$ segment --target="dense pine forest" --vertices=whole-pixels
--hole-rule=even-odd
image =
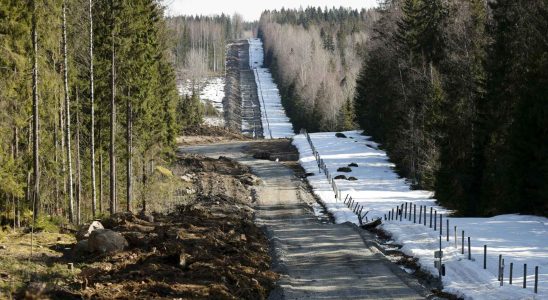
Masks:
[[[109,212],[144,209],[155,177],[155,170],[169,159],[177,131],[175,111],[178,101],[174,70],[171,63],[169,36],[160,2],[153,0],[128,1],[124,0],[41,0],[25,1],[1,0],[0,8],[0,209],[4,214],[3,218],[16,226],[28,225],[33,211],[39,222],[49,214],[63,223],[64,217],[74,223],[80,223]]]
[[[363,68],[358,81],[356,104],[359,123],[365,131],[383,144],[401,172],[417,186],[435,190],[436,198],[443,204],[467,215],[491,215],[499,213],[516,212],[548,215],[548,46],[545,33],[548,28],[548,3],[542,0],[528,1],[515,1],[453,0],[449,1],[395,0],[384,2],[379,10],[381,19],[374,25],[372,38],[368,44]]]

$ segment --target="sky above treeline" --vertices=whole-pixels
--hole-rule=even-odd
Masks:
[[[225,13],[223,14],[232,15],[237,12],[242,15],[246,21],[250,21],[259,20],[261,13],[265,10],[269,10],[285,8],[305,8],[310,6],[319,7],[350,7],[356,9],[376,7],[378,0],[267,0],[269,1],[261,0],[162,0],[167,7],[167,14],[171,16],[178,15],[211,15]]]

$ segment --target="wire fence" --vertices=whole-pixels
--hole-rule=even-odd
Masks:
[[[419,205],[417,215],[417,205],[410,202],[404,202],[388,211],[384,216],[384,221],[391,222],[410,223],[423,225],[426,228],[439,232],[439,250],[434,252],[434,257],[439,260],[435,261],[435,266],[439,271],[440,277],[445,275],[445,266],[443,263],[443,255],[442,238],[449,242],[453,239],[453,246],[458,249],[460,243],[460,254],[465,256],[467,260],[474,260],[471,245],[472,240],[470,236],[465,236],[465,230],[460,230],[460,240],[457,226],[453,226],[453,234],[451,234],[450,221],[447,215],[440,213],[433,207],[429,207],[425,205]],[[360,225],[370,222],[367,216],[368,211],[364,212],[364,206],[354,199],[347,193],[343,201],[341,198],[341,189],[337,185],[327,166],[314,145],[309,134],[305,129],[301,129],[301,133],[305,136],[316,160],[319,172],[324,173],[338,201],[342,201],[351,211],[357,215]],[[506,262],[501,253],[498,258],[497,272],[497,276],[500,286],[504,286],[504,280],[506,273]],[[509,262],[508,269],[508,284],[512,285],[516,283],[514,280],[514,262]],[[534,293],[538,293],[538,287],[539,267],[535,265],[534,272],[533,289]],[[523,264],[523,275],[522,288],[527,288],[527,264]],[[488,245],[484,245],[483,250],[483,269],[487,269],[487,253]],[[377,221],[383,218],[376,218]]]

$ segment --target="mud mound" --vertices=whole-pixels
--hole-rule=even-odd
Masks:
[[[291,144],[291,140],[287,139],[279,139],[275,140],[270,140],[252,143],[251,143],[246,147],[245,151],[251,154],[255,158],[260,159],[264,159],[274,161],[276,160],[281,161],[298,161],[299,157],[299,153],[295,146]]]
[[[215,159],[193,154],[186,154],[181,156],[178,162],[178,166],[175,170],[178,175],[182,175],[189,172],[213,172],[225,175],[242,175],[250,172],[250,168],[240,164],[234,160],[226,157],[219,157],[219,159]]]
[[[82,261],[88,265],[79,275],[84,288],[81,294],[84,298],[103,299],[142,298],[245,299],[266,299],[277,275],[270,271],[267,242],[260,229],[255,226],[251,220],[251,213],[243,209],[233,209],[237,201],[229,197],[203,197],[198,201],[203,205],[180,206],[175,213],[168,215],[156,215],[157,222],[144,224],[135,216],[125,214],[106,224],[117,224],[114,229],[126,237],[130,243],[129,250],[107,257],[87,257]]]

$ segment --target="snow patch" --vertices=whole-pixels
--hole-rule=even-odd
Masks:
[[[266,139],[283,138],[288,138],[294,135],[293,127],[281,103],[281,96],[269,70],[266,68],[262,68],[264,61],[263,45],[261,39],[249,39],[249,58],[250,68],[253,69],[258,92],[259,101],[261,105],[261,118],[264,136]]]
[[[447,243],[446,215],[451,211],[437,205],[432,192],[420,190],[412,190],[404,178],[400,178],[393,170],[393,165],[384,151],[377,149],[379,145],[357,131],[343,132],[349,138],[337,138],[334,132],[314,133],[310,135],[314,145],[333,177],[341,174],[357,177],[357,181],[335,180],[344,200],[347,194],[364,207],[369,219],[382,218],[393,208],[406,202],[417,206],[417,223],[408,220],[398,221],[383,221],[382,228],[391,234],[394,242],[403,245],[402,252],[418,258],[421,268],[437,276],[438,272],[434,267],[434,251],[439,250],[439,226],[436,230],[429,228],[430,206],[439,214],[443,214],[442,245],[444,254],[443,261],[446,267],[446,275],[443,279],[444,290],[467,299],[548,299],[548,218],[523,215],[502,215],[489,218],[463,218],[449,217],[450,238]],[[300,163],[306,171],[316,175],[307,177],[316,194],[334,217],[337,223],[350,222],[359,223],[357,216],[340,200],[336,198],[331,186],[324,173],[320,173],[314,156],[306,138],[302,133],[293,137],[293,144],[298,148],[300,155]],[[504,285],[502,288],[497,278],[499,253],[505,260]],[[427,214],[428,220],[426,226],[418,224],[419,205],[428,207]],[[462,255],[461,230],[465,230],[465,241],[470,235],[472,260],[468,260],[467,241]],[[535,266],[539,266],[538,295],[533,292]],[[348,173],[335,172],[338,168],[347,166],[355,162],[359,167],[351,167],[352,172]],[[527,263],[527,288],[523,290],[523,263]],[[487,245],[487,269],[483,270],[483,245]],[[510,263],[513,263],[513,285],[508,284]],[[457,240],[455,244],[454,226],[457,226]]]

